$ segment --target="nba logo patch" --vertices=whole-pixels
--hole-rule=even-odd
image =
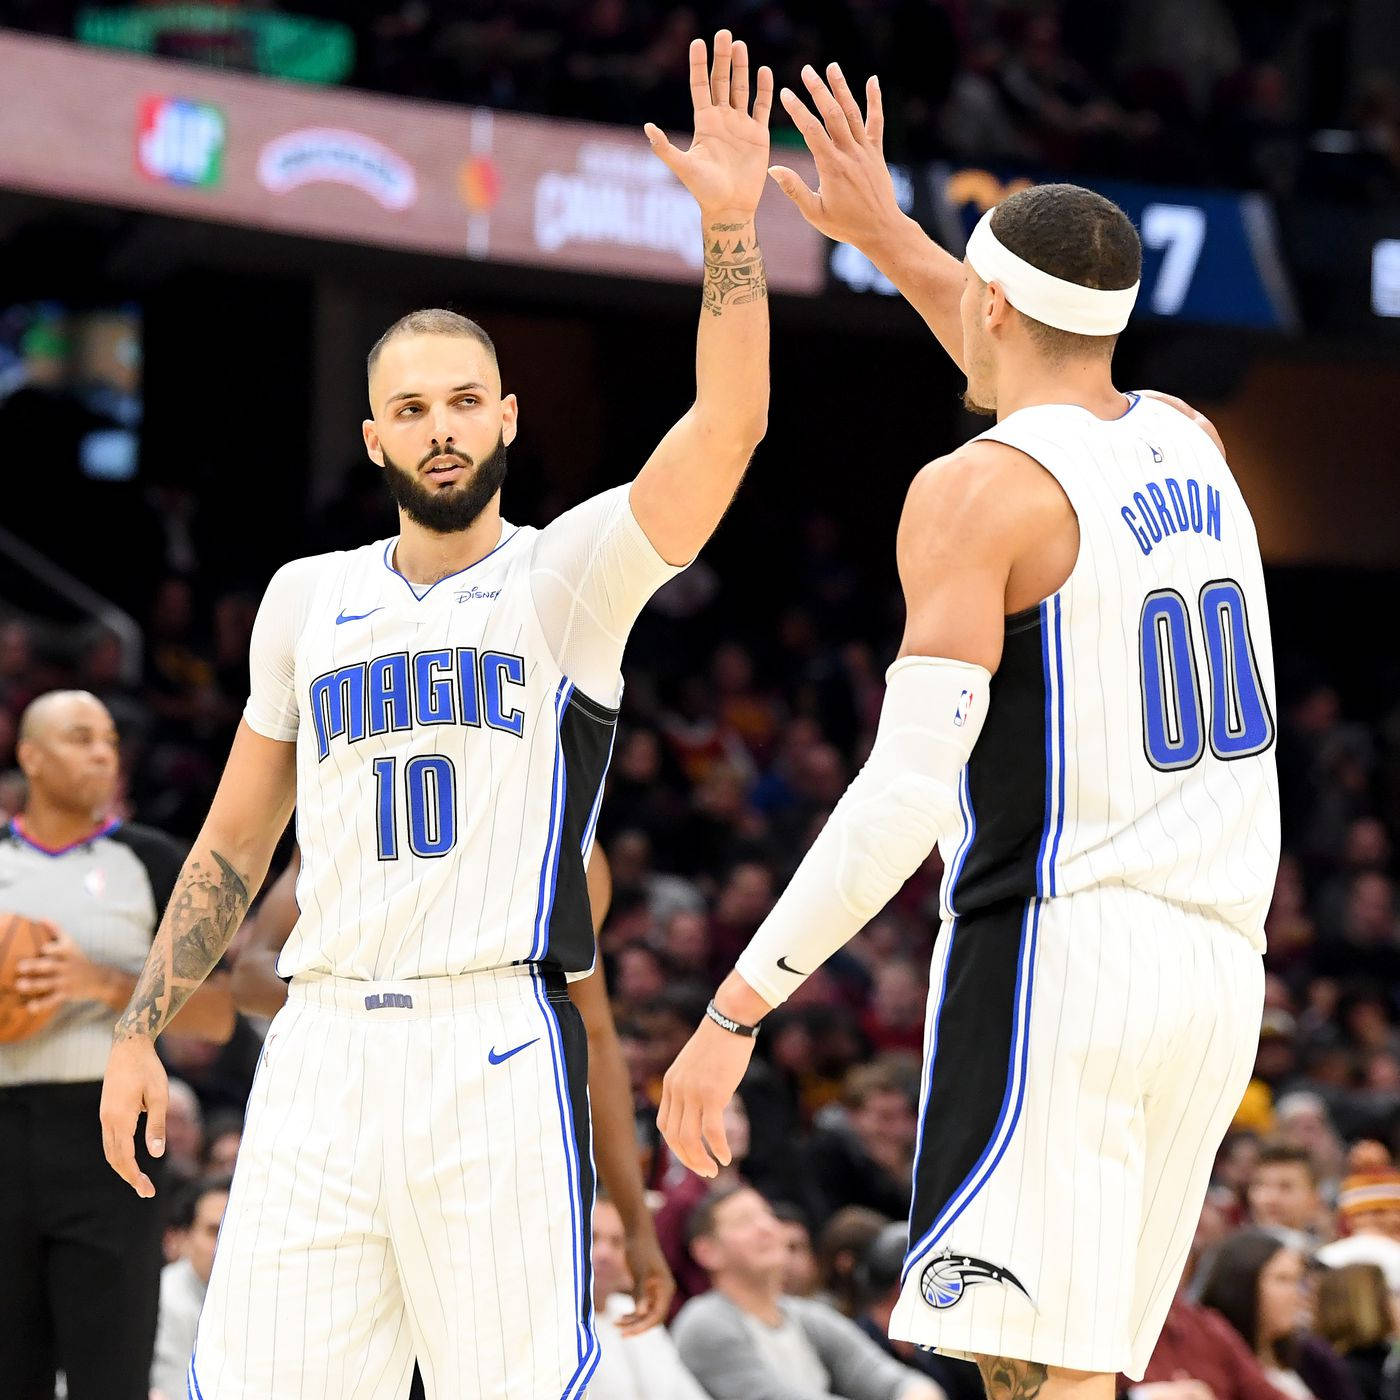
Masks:
[[[83,887],[86,893],[94,898],[102,898],[106,891],[106,874],[101,868],[94,868],[88,872],[83,881]]]
[[[963,727],[969,716],[974,697],[974,693],[964,688],[961,693],[953,718],[953,722],[956,727]]]

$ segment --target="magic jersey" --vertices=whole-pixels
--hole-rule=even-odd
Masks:
[[[620,663],[628,630],[654,589],[680,571],[660,558],[633,515],[626,486],[604,492],[539,530],[503,524],[498,546],[475,565],[429,586],[414,586],[394,568],[396,539],[291,562],[274,575],[261,606],[250,649],[251,692],[244,719],[265,738],[296,742],[300,917],[278,961],[282,976],[311,973],[378,981],[447,976],[523,962],[551,962],[573,975],[591,968],[594,946],[585,879],[622,688]]]
[[[1279,855],[1279,808],[1274,746],[1276,713],[1271,638],[1261,559],[1252,518],[1225,460],[1207,433],[1180,410],[1151,397],[1135,395],[1128,413],[1108,422],[1075,405],[1042,405],[1017,411],[980,436],[1024,451],[1057,478],[1078,516],[1079,557],[1065,586],[1037,607],[1007,619],[1003,660],[992,683],[985,726],[960,784],[961,825],[944,840],[943,915],[949,919],[1009,898],[1056,897],[1100,886],[1126,886],[1209,914],[1236,928],[1259,949]]]

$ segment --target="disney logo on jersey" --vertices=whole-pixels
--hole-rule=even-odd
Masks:
[[[526,674],[525,659],[515,654],[471,648],[443,648],[411,654],[403,651],[378,656],[367,662],[350,663],[316,677],[309,685],[307,712],[311,716],[320,761],[328,757],[332,740],[343,738],[351,745],[369,737],[431,725],[458,725],[489,728],[522,737],[524,729],[523,693]]]
[[[483,600],[495,600],[499,595],[502,589],[484,590],[473,586],[456,592],[455,601],[459,603]]]
[[[920,1280],[921,1295],[931,1308],[942,1310],[953,1307],[962,1299],[968,1288],[983,1283],[1002,1283],[1014,1288],[1030,1301],[1028,1292],[1015,1275],[1005,1268],[968,1255],[956,1255],[947,1248],[923,1270]]]

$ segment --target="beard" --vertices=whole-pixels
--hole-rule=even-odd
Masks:
[[[996,409],[994,405],[989,406],[978,401],[974,398],[970,388],[962,393],[961,400],[965,409],[972,414],[994,418],[996,417]]]
[[[441,534],[460,532],[470,527],[500,490],[507,473],[507,450],[501,434],[491,452],[477,464],[466,454],[453,449],[433,450],[424,457],[416,469],[401,467],[384,452],[384,481],[393,499],[408,518],[425,529]],[[420,475],[422,467],[429,461],[438,456],[450,456],[475,469],[463,483],[443,488],[425,484]]]

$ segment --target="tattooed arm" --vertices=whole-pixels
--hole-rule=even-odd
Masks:
[[[130,1002],[117,1024],[104,1082],[101,1111],[104,1151],[111,1166],[143,1196],[154,1195],[154,1187],[136,1163],[133,1140],[139,1113],[147,1112],[146,1142],[153,1156],[163,1153],[167,1079],[154,1050],[154,1040],[213,969],[241,922],[252,892],[260,886],[277,841],[291,816],[295,787],[294,745],[259,736],[245,721],[241,723],[207,819],[184,864]]]
[[[630,499],[634,515],[658,553],[671,564],[687,564],[709,538],[728,507],[766,427],[769,396],[769,318],[766,280],[753,217],[766,180],[772,77],[766,68],[758,70],[751,115],[749,64],[746,47],[723,30],[715,38],[713,70],[707,71],[705,43],[697,39],[691,46],[691,88],[695,118],[694,137],[687,152],[674,147],[659,129],[648,124],[647,133],[656,154],[688,189],[700,206],[704,270],[696,365],[696,395],[692,407],[665,436],[632,485]]]

